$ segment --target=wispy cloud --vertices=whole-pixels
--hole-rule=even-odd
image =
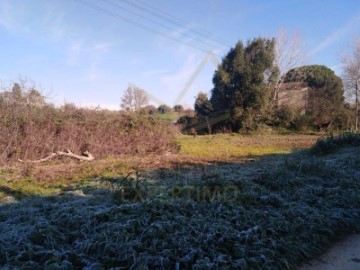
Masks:
[[[102,61],[103,56],[110,52],[111,48],[116,45],[112,44],[114,43],[103,42],[91,44],[87,40],[83,39],[77,39],[79,40],[74,40],[70,42],[66,45],[67,54],[67,58],[66,62],[70,65],[76,65],[80,64],[89,63],[89,61],[93,63],[98,63]]]
[[[188,55],[196,53],[205,53],[208,51],[221,51],[225,47],[211,40],[217,37],[209,33],[202,35],[197,34],[198,30],[195,29],[197,26],[193,24],[189,24],[182,27],[174,28],[174,30],[166,32],[161,35],[160,34],[155,37],[153,42],[153,46],[158,49],[164,50],[165,49],[169,49],[183,55]],[[192,32],[193,29],[196,32]]]
[[[66,21],[66,14],[58,5],[54,5],[54,3],[47,3],[47,5],[43,8],[45,9],[43,15],[41,19],[43,24],[47,29],[47,33],[50,39],[54,41],[58,41],[65,38],[70,31],[71,27],[69,27]]]
[[[10,15],[10,11],[12,8],[9,2],[6,1],[0,2],[0,26],[1,26],[10,31],[13,25],[13,20],[11,16]]]
[[[88,81],[92,82],[100,79],[103,78],[105,73],[100,67],[101,62],[102,62],[105,55],[110,52],[111,48],[115,45],[113,43],[109,43],[103,42],[102,43],[98,43],[91,46],[87,48],[83,46],[81,53],[83,57],[85,57],[84,61],[90,61],[90,63],[86,69],[85,72],[85,79]],[[88,57],[88,59],[86,59],[86,54]]]
[[[189,78],[196,68],[197,63],[196,62],[196,56],[195,54],[191,54],[187,57],[186,61],[182,67],[174,74],[161,77],[161,81],[167,86],[171,89],[178,89],[182,87],[188,78]]]
[[[114,45],[113,43],[107,42],[102,42],[100,43],[95,44],[90,48],[90,52],[91,51],[97,54],[104,54],[108,52]]]
[[[0,26],[4,27],[7,31],[11,32],[19,30],[20,28],[24,29],[24,24],[22,24],[22,19],[24,16],[25,11],[24,6],[21,2],[15,3],[17,2],[4,0],[0,2]]]
[[[99,69],[97,64],[96,63],[92,63],[85,71],[85,75],[84,76],[86,80],[91,82],[95,81],[99,79],[103,76],[103,74]]]
[[[183,96],[189,93],[183,92],[189,90],[193,94],[194,87],[196,87],[196,81],[192,81],[191,81],[191,85],[187,85],[194,77],[196,73],[200,63],[201,63],[201,59],[198,54],[190,54],[186,59],[186,61],[182,67],[175,73],[170,75],[160,76],[160,80],[169,93],[171,93],[172,98],[172,102],[176,103],[178,102],[182,102],[182,98],[178,98]],[[185,91],[186,86],[190,86]],[[195,82],[194,86],[193,82]],[[195,89],[198,90],[200,89]]]
[[[170,72],[166,69],[152,69],[150,70],[149,70],[142,72],[142,75],[145,77],[152,77],[162,75],[168,74],[166,73]]]
[[[83,53],[85,49],[84,40],[79,39],[79,40],[72,41],[71,43],[67,45],[66,54],[67,55],[66,59],[66,63],[69,65],[76,65],[80,63],[81,54]]]
[[[309,52],[309,56],[313,56],[317,54],[325,49],[337,41],[344,36],[356,26],[359,26],[360,20],[360,15],[358,15],[354,17],[347,21],[347,23],[335,31],[325,38],[325,40],[319,44]]]

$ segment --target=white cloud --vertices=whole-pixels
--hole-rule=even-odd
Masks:
[[[142,72],[142,75],[145,77],[152,77],[162,75],[168,74],[166,73],[170,72],[166,69],[152,69],[150,70],[149,70]]]
[[[104,54],[110,51],[110,50],[114,45],[113,43],[107,42],[103,42],[95,44],[89,49],[95,53],[102,54]]]
[[[88,41],[84,39],[78,39],[68,44],[68,62],[71,64],[76,64],[79,62],[83,61],[94,60],[98,61],[101,60],[102,56],[107,53],[108,53],[113,44],[109,43],[103,43],[89,44],[89,41]]]

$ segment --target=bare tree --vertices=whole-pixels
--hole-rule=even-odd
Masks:
[[[124,93],[121,99],[121,107],[124,109],[132,111],[138,111],[144,106],[148,104],[149,99],[147,93],[142,89],[135,86],[129,86],[125,92]]]
[[[342,56],[343,72],[343,79],[345,87],[347,93],[351,99],[355,98],[355,129],[357,132],[358,128],[359,104],[359,95],[360,73],[360,38],[357,38],[353,43],[348,53]]]
[[[277,34],[275,48],[275,56],[274,65],[278,68],[279,76],[274,88],[274,99],[277,99],[278,90],[279,90],[284,82],[285,76],[288,71],[297,67],[305,65],[306,59],[305,47],[305,43],[301,37],[300,33],[296,32],[292,37],[288,35],[286,29],[280,29]],[[301,74],[292,73],[299,80],[301,80]]]

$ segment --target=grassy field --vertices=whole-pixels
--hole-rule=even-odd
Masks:
[[[286,136],[270,135],[244,136],[236,134],[222,134],[218,135],[207,135],[194,137],[190,136],[179,136],[178,140],[181,147],[181,154],[188,157],[224,161],[237,159],[252,156],[259,156],[271,154],[282,154],[289,153],[295,150],[307,148],[314,144],[319,137],[315,135],[290,135]]]
[[[122,158],[110,158],[89,163],[80,163],[69,160],[39,164],[26,164],[19,163],[14,166],[0,168],[0,201],[9,195],[19,198],[30,196],[36,196],[53,195],[61,193],[63,189],[78,185],[83,185],[96,179],[106,177],[115,177],[127,174],[135,170],[150,170],[162,168],[167,168],[169,169],[187,164],[199,165],[209,162],[231,162],[253,160],[264,155],[289,153],[295,150],[308,148],[315,143],[319,136],[305,135],[279,136],[246,136],[238,135],[225,134],[221,135],[213,135],[192,137],[180,135],[177,139],[180,149],[179,153],[162,156],[156,155],[152,155],[136,157],[132,156],[126,156]]]
[[[179,153],[165,156],[131,157],[103,160],[91,163],[55,162],[48,164],[29,165],[23,164],[13,167],[1,168],[0,175],[0,269],[295,269],[304,262],[320,254],[333,242],[346,235],[360,230],[360,140],[345,139],[341,141],[329,140],[309,150],[300,150],[315,144],[316,136],[264,136],[216,135],[192,137],[182,136],[178,138],[181,147]]]

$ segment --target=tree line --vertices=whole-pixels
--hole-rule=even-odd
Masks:
[[[120,106],[123,110],[128,111],[143,113],[152,114],[165,114],[173,112],[186,114],[187,115],[192,115],[192,110],[185,109],[180,103],[171,107],[166,104],[161,104],[156,107],[155,105],[149,104],[149,96],[144,89],[136,86],[130,85],[124,92],[122,97]]]
[[[340,129],[348,129],[353,127],[354,117],[351,106],[344,101],[344,85],[342,79],[326,66],[322,65],[303,65],[284,71],[284,66],[280,66],[279,48],[276,44],[277,40],[258,37],[245,43],[240,41],[227,53],[218,66],[213,76],[213,86],[209,95],[203,91],[197,95],[194,106],[196,114],[194,117],[185,116],[179,119],[178,123],[183,125],[183,132],[209,133],[218,131],[247,132],[255,131],[263,127],[272,128],[283,128],[300,130],[319,129],[330,126]],[[308,90],[305,111],[287,104],[279,106],[278,97],[279,92],[286,86],[292,86],[296,88],[298,84],[305,84]],[[344,66],[351,67],[351,71],[346,72],[349,81],[352,88],[358,88],[360,60],[355,65],[353,56],[344,60]],[[360,49],[354,51],[359,53],[358,59],[360,59]],[[285,67],[291,67],[290,63],[285,63]]]

